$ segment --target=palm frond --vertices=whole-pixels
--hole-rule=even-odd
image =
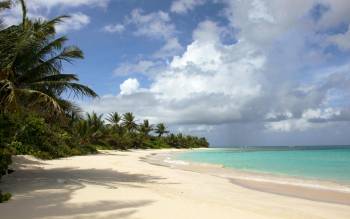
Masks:
[[[62,49],[62,48],[64,44],[68,39],[64,36],[63,36],[56,39],[55,39],[44,46],[38,53],[38,57],[42,57],[49,54],[50,56],[54,52],[58,50]]]
[[[58,56],[60,58],[58,59],[64,60],[68,62],[72,62],[75,59],[80,58],[78,59],[83,59],[84,57],[83,53],[78,47],[74,46],[70,46],[65,48],[64,48],[63,52]]]
[[[78,96],[85,96],[94,97],[92,98],[98,97],[97,93],[87,86],[76,83],[67,83],[67,85],[65,87],[72,91]]]
[[[11,6],[11,1],[1,1],[0,4],[0,10],[7,9],[9,9]]]
[[[61,98],[62,94],[71,91],[76,96],[84,96],[97,97],[96,93],[88,87],[78,83],[78,77],[73,74],[62,74],[62,66],[65,61],[71,63],[76,59],[83,59],[83,52],[76,46],[63,47],[68,38],[63,37],[55,38],[57,24],[64,21],[69,16],[60,16],[50,20],[39,19],[35,20],[27,18],[27,8],[24,0],[18,0],[22,8],[22,23],[0,30],[0,99],[1,108],[18,102],[18,107],[25,108],[35,105],[40,112],[50,111],[63,112],[67,109],[79,109],[70,102]],[[9,7],[8,3],[0,0],[0,8]]]
[[[80,119],[82,118],[81,112],[82,114],[82,109],[76,104],[70,101],[59,98],[61,99],[57,99],[57,101],[65,113],[71,115],[75,115],[73,116],[77,118]]]
[[[77,76],[78,75],[72,74],[54,74],[56,75],[51,75],[41,78],[37,79],[32,83],[47,82],[64,82],[77,81],[79,80]]]
[[[46,20],[38,19],[33,22],[30,23],[32,23],[31,26],[33,30],[34,36],[38,39],[47,39],[47,37],[52,36],[54,36],[56,33],[56,25],[65,21],[63,20],[67,18],[70,16],[67,16],[63,15],[65,16],[60,16],[52,19],[50,20]]]
[[[118,125],[121,120],[121,116],[116,112],[112,113],[110,113],[106,119],[107,121],[114,125]]]
[[[42,62],[29,71],[33,72],[37,72],[42,70],[52,72],[59,72],[62,66],[62,61],[66,61],[70,63],[75,59],[80,58],[78,59],[83,59],[83,54],[81,50],[75,46],[71,46],[66,48],[61,52],[59,54],[52,57],[47,60],[42,60]]]
[[[47,111],[52,111],[58,113],[62,113],[62,109],[61,107],[55,98],[48,95],[44,93],[37,90],[27,89],[16,89],[16,92],[21,96],[25,97],[25,99],[29,100],[28,103],[29,101],[28,107],[32,107],[39,106],[42,108],[49,110]]]
[[[1,80],[0,83],[0,105],[5,108],[7,108],[11,105],[15,103],[15,96],[16,98],[15,91],[15,86],[11,81],[7,80]]]
[[[49,87],[54,90],[55,90],[60,94],[65,90],[73,91],[75,96],[82,96],[97,97],[98,95],[91,89],[87,86],[76,83],[69,82],[65,81],[38,81],[40,82],[35,82],[30,84],[30,85],[33,89],[44,90],[48,87]]]

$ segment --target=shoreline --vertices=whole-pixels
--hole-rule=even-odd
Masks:
[[[183,170],[213,175],[213,176],[220,177],[230,180],[234,184],[246,188],[262,192],[310,200],[337,204],[350,205],[350,184],[333,181],[318,179],[313,179],[267,173],[262,173],[250,171],[245,171],[233,168],[227,168],[222,165],[208,163],[179,160],[174,158],[176,154],[186,152],[186,150],[173,152],[153,154],[146,158],[145,161],[155,165],[161,165],[171,168],[175,168]],[[209,150],[211,149],[195,149],[193,150]]]
[[[260,176],[267,180],[270,176],[271,177],[275,179],[281,179],[284,181],[286,180],[291,181],[290,183],[298,181],[307,182],[314,185],[319,183],[322,184],[329,184],[335,186],[340,186],[344,188],[338,190],[341,191],[350,192],[350,181],[331,180],[331,179],[313,177],[301,176],[297,176],[279,173],[273,173],[260,171],[248,170],[244,170],[233,167],[226,167],[223,165],[203,162],[199,162],[186,160],[177,159],[174,158],[175,154],[168,157],[176,162],[175,163],[178,161],[182,162],[182,161],[193,164],[204,164],[208,166],[213,166],[222,168],[234,171],[236,173],[245,173],[247,176]],[[206,150],[227,149],[225,148],[199,148],[197,149],[195,148],[190,150]],[[255,177],[253,178],[250,180],[255,180]],[[350,146],[342,146],[345,147],[350,147]],[[321,185],[320,189],[323,189]],[[302,184],[299,186],[303,186]]]
[[[350,205],[318,201],[259,191],[248,187],[253,187],[247,182],[243,182],[246,187],[242,186],[226,177],[218,176],[218,167],[209,168],[207,164],[200,167],[214,172],[204,173],[180,169],[174,166],[165,166],[161,164],[150,164],[148,159],[161,154],[170,154],[185,150],[171,149],[161,150],[104,151],[97,155],[79,156],[44,161],[28,156],[14,156],[14,164],[15,172],[3,178],[0,186],[3,191],[12,192],[13,198],[8,202],[0,204],[1,218],[8,219],[113,219],[117,218],[134,219],[165,219],[183,219],[192,218],[211,219],[215,218],[226,219],[310,219],[322,219],[329,218],[346,219],[350,218]],[[265,184],[257,183],[266,191]],[[334,192],[329,195],[334,196]]]

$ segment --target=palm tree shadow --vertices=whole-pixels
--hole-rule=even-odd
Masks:
[[[66,202],[70,197],[70,191],[64,191],[66,192],[54,193],[46,192],[42,194],[33,196],[27,196],[1,205],[0,208],[3,216],[7,219],[17,219],[21,218],[32,219],[40,218],[73,216],[79,218],[93,218],[100,219],[100,217],[95,215],[98,214],[110,211],[118,211],[117,215],[130,215],[136,213],[139,208],[149,205],[154,202],[150,200],[130,201],[102,201],[83,204],[67,204]],[[115,218],[109,216],[105,218]]]
[[[116,156],[128,156],[128,155],[122,153],[125,152],[131,152],[129,151],[125,150],[121,151],[123,150],[117,151],[121,153],[111,153],[107,150],[99,150],[97,155],[101,155]]]
[[[110,214],[106,216],[102,216],[97,218],[98,219],[109,219],[113,218],[111,219],[127,218],[134,214],[135,212],[136,214],[136,210],[128,210],[118,213],[114,214]],[[77,216],[79,217],[74,217],[74,219],[96,219],[96,216],[83,216],[81,217]]]
[[[5,219],[32,218],[43,218],[51,216],[77,216],[78,219],[81,214],[89,216],[89,214],[93,215],[105,212],[118,210],[118,214],[130,215],[136,212],[140,208],[152,204],[153,200],[122,201],[123,197],[116,201],[108,201],[89,202],[82,204],[73,204],[68,201],[72,199],[73,193],[86,187],[86,185],[95,185],[104,187],[104,189],[118,189],[118,185],[128,186],[138,188],[143,187],[142,184],[153,183],[157,183],[166,178],[143,174],[134,174],[126,172],[121,172],[111,169],[87,169],[65,168],[57,168],[45,169],[35,165],[34,168],[21,168],[11,175],[5,178],[2,186],[3,190],[11,192],[14,196],[12,201],[0,205],[0,209],[1,215],[5,215]],[[22,158],[21,161],[27,164],[40,164],[27,160],[27,161]],[[90,218],[98,218],[100,217],[94,216]],[[93,193],[92,196],[100,194]]]

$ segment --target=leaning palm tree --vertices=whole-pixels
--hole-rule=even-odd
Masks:
[[[42,112],[52,112],[61,113],[65,111],[70,105],[67,100],[62,99],[62,94],[74,94],[74,96],[87,96],[96,97],[97,95],[93,90],[88,87],[78,83],[78,77],[73,74],[62,74],[62,66],[64,62],[70,63],[77,59],[83,59],[83,52],[78,48],[74,46],[65,47],[67,38],[63,36],[55,38],[56,33],[55,26],[68,16],[61,16],[48,21],[44,20],[31,20],[26,17],[27,11],[24,0],[20,0],[22,8],[23,16],[22,23],[18,25],[12,26],[0,31],[0,111],[16,111],[22,108],[29,109],[33,109]]]
[[[137,127],[137,124],[136,124],[134,115],[130,112],[126,112],[128,113],[123,114],[122,123],[122,127],[126,128],[127,131],[130,132],[134,131]]]
[[[170,132],[166,130],[166,126],[162,123],[158,123],[160,124],[157,124],[155,131],[156,134],[157,132],[158,136],[159,137],[160,137],[164,134],[168,133]]]

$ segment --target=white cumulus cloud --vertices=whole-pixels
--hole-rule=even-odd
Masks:
[[[90,17],[83,13],[79,12],[73,14],[72,15],[71,13],[69,18],[64,21],[66,22],[60,23],[56,26],[56,31],[59,33],[65,33],[71,30],[79,30],[86,26],[90,23]]]
[[[126,23],[135,25],[136,30],[135,30],[134,34],[138,36],[144,36],[152,38],[161,39],[166,39],[174,35],[175,31],[175,26],[171,22],[169,14],[165,12],[161,11],[146,14],[140,9],[134,9],[128,18]]]
[[[173,2],[171,6],[171,12],[182,14],[186,13],[191,10],[192,10],[197,6],[205,4],[206,0],[177,0]]]
[[[167,58],[172,57],[179,54],[179,53],[183,51],[183,48],[176,37],[172,37],[172,38],[167,39],[165,43],[158,51],[154,53],[153,57],[163,59]]]
[[[38,19],[48,20],[50,18],[50,14],[52,10],[57,8],[64,9],[75,8],[84,6],[91,7],[105,7],[109,4],[109,0],[77,0],[73,1],[67,0],[28,0],[26,2],[28,11],[27,15],[29,18]],[[90,17],[82,12],[72,12],[67,14],[71,16],[68,20],[67,18],[64,23],[60,23],[57,27],[58,32],[63,33],[72,30],[79,30],[90,23]],[[1,14],[5,25],[8,26],[17,24],[21,22],[22,16],[21,8],[18,3],[9,10],[6,10]]]
[[[110,1],[111,0],[30,0],[26,1],[28,6],[33,9],[44,8],[50,9],[54,7],[60,7],[58,6],[65,7],[76,7],[83,6],[96,7],[94,6],[102,7],[106,7]]]
[[[140,85],[137,79],[135,78],[130,78],[126,80],[120,85],[120,94],[123,95],[129,95],[134,93],[138,91]]]
[[[141,89],[142,81],[123,83],[123,87],[132,87],[131,91],[126,88],[120,90],[129,96],[116,94],[103,98],[85,107],[86,110],[107,113],[114,109],[121,112],[132,111],[140,118],[149,118],[152,122],[163,121],[174,127],[180,127],[192,133],[209,127],[212,139],[222,139],[225,132],[228,141],[233,139],[236,143],[245,138],[248,143],[252,139],[267,140],[263,136],[277,136],[273,133],[308,133],[318,137],[323,132],[329,132],[334,126],[349,127],[350,66],[344,62],[334,64],[334,56],[323,48],[331,42],[346,50],[347,46],[344,40],[348,33],[335,33],[327,32],[328,28],[343,24],[350,24],[350,17],[344,8],[350,8],[347,0],[243,0],[223,0],[225,9],[223,14],[228,21],[228,25],[208,19],[201,21],[193,31],[191,42],[182,47],[175,35],[176,31],[168,14],[160,11],[147,14],[139,10],[134,10],[129,18],[129,24],[135,25],[135,35],[164,39],[165,45],[153,57],[160,58],[163,51],[180,50],[167,58],[168,62],[156,63],[157,71],[153,71],[155,60],[149,59],[119,66],[116,71],[119,75],[128,72],[149,74],[150,83],[147,88]],[[325,4],[327,9],[315,19],[312,12],[318,4]],[[300,134],[300,142],[308,137]],[[228,41],[224,38],[228,36],[233,38]],[[298,142],[296,137],[292,142]],[[329,66],[325,71],[324,65]],[[139,104],[136,109],[134,103]]]
[[[106,25],[103,29],[105,31],[111,33],[121,33],[125,30],[125,26],[121,24],[108,24],[110,25]]]
[[[341,33],[329,36],[328,39],[328,40],[330,43],[335,45],[342,50],[350,50],[350,25],[345,33]]]

